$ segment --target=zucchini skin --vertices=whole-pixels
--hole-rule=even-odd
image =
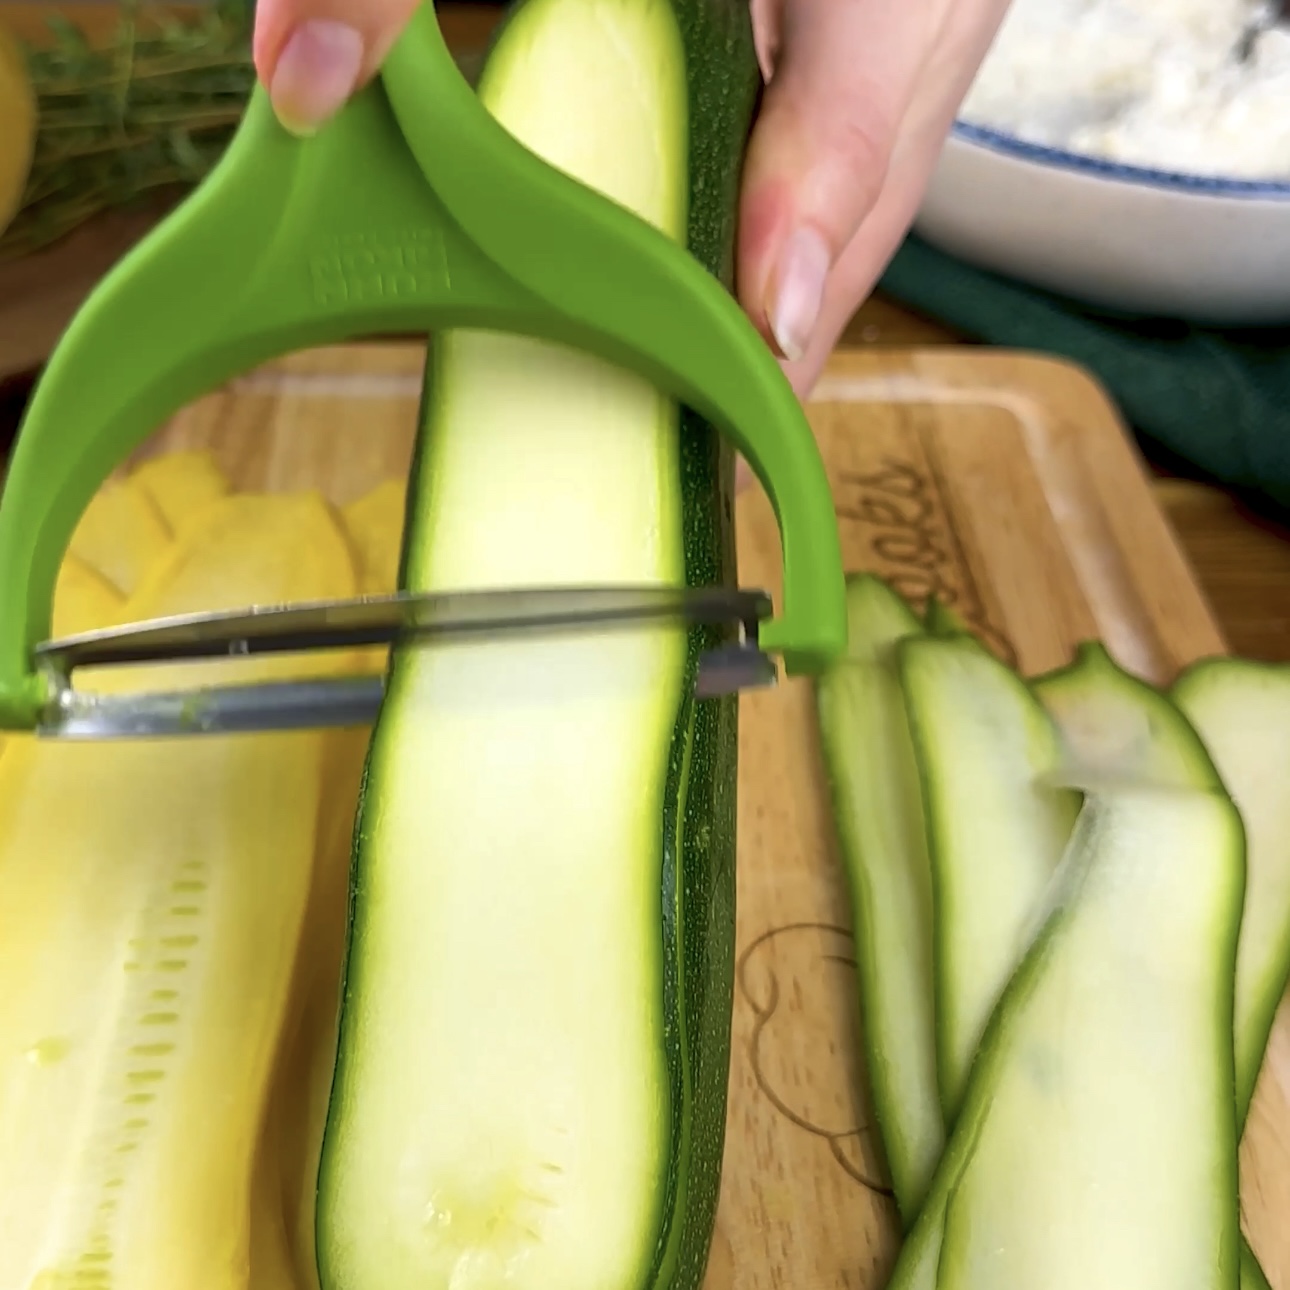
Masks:
[[[713,629],[693,628],[689,635],[683,695],[673,729],[660,830],[659,919],[671,1130],[668,1166],[658,1204],[658,1242],[642,1290],[698,1290],[704,1276],[715,1222],[724,1145],[735,961],[735,869],[738,731],[736,696],[695,701],[692,688],[700,654],[714,641]],[[733,285],[737,214],[745,146],[761,90],[749,8],[738,0],[661,0],[674,10],[686,53],[689,158],[687,249],[729,289]],[[735,585],[734,451],[712,424],[684,406],[678,418],[682,538],[686,585]],[[357,952],[356,907],[363,894],[369,814],[379,809],[373,785],[384,752],[379,722],[365,761],[353,842],[337,1059],[332,1085],[333,1102],[345,1079],[351,954]],[[407,496],[408,516],[399,570],[399,587],[405,586],[418,526],[414,514],[421,472],[429,468],[429,420],[435,397],[437,370],[433,339],[427,362]],[[492,39],[493,47],[526,0],[517,0],[499,22]],[[319,1163],[320,1181],[329,1167],[330,1121]],[[326,1261],[321,1229],[315,1243],[321,1267]]]
[[[680,814],[680,831],[664,826],[665,994],[669,1015],[683,1018],[684,1036],[667,1027],[669,1064],[676,1073],[688,1049],[692,1122],[686,1149],[674,1151],[669,1193],[684,1170],[687,1191],[679,1210],[664,1206],[679,1224],[674,1268],[668,1276],[662,1258],[652,1283],[660,1289],[697,1290],[703,1280],[715,1221],[725,1132],[735,961],[735,883],[738,717],[736,696],[699,701],[686,697],[675,729],[666,798],[667,811]],[[761,88],[749,7],[740,0],[672,0],[686,50],[690,148],[687,247],[728,289],[733,284],[737,213],[744,151]],[[680,417],[680,456],[685,574],[687,585],[735,585],[734,450],[706,420],[683,406]],[[693,630],[686,670],[688,697],[700,652],[711,643],[711,631]],[[689,711],[693,711],[693,742],[683,800],[679,800]],[[680,961],[680,1014],[667,995],[671,965]],[[683,1117],[673,1117],[673,1133],[680,1132]],[[680,930],[679,957],[671,945]]]

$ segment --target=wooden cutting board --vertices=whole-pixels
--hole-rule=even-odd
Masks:
[[[1165,684],[1188,662],[1226,648],[1110,404],[1090,379],[1065,363],[1003,352],[926,350],[846,353],[832,363],[809,411],[831,476],[847,568],[877,571],[918,602],[933,593],[955,607],[998,654],[1032,675],[1067,662],[1079,640],[1099,636],[1125,666]],[[894,1208],[884,1186],[859,1055],[853,949],[818,758],[810,689],[800,681],[742,699],[739,801],[738,955],[728,1135],[722,1201],[706,1290],[879,1290],[899,1244]],[[341,505],[408,466],[421,380],[421,346],[389,345],[314,351],[252,373],[184,411],[143,451],[210,446],[240,487],[319,490]],[[1290,1010],[1282,1008],[1243,1144],[1242,1198],[1247,1230],[1275,1290],[1290,1290],[1290,1232],[1276,1218],[1290,1212]],[[741,582],[779,592],[779,535],[765,494],[750,486],[736,504]]]

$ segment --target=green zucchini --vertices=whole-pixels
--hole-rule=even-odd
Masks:
[[[1290,669],[1229,658],[1214,658],[1194,665],[1175,682],[1171,698],[1196,732],[1196,740],[1177,749],[1185,760],[1156,769],[1166,782],[1185,783],[1201,744],[1240,812],[1246,835],[1246,882],[1234,987],[1234,1037],[1238,1124],[1243,1130],[1276,1011],[1290,978],[1290,806],[1285,789],[1290,779]],[[1084,644],[1073,666],[1037,681],[1034,688],[1058,722],[1073,759],[1111,774],[1133,756],[1132,749],[1148,737],[1149,712],[1138,699],[1143,687],[1116,666],[1100,643]],[[1242,1241],[1240,1278],[1243,1290],[1264,1290],[1268,1283],[1254,1253]]]
[[[1240,1259],[1232,1020],[1237,936],[1244,890],[1244,839],[1240,816],[1187,722],[1167,701],[1142,685],[1135,754],[1118,759],[1117,773],[1084,775],[1078,762],[1053,776],[1085,794],[1069,847],[1042,899],[1043,923],[994,1008],[973,1061],[962,1108],[924,1205],[891,1279],[892,1290],[1000,1290],[1096,1286],[1156,1290],[1219,1290],[1236,1286]],[[948,722],[931,731],[945,758],[992,767],[1000,784],[1017,784],[1012,768],[974,728]],[[962,837],[978,843],[979,870],[999,864],[989,833],[966,826]]]
[[[1038,903],[1068,843],[1078,806],[1078,795],[1047,782],[1061,754],[1054,724],[1018,675],[967,634],[907,638],[899,646],[900,672],[921,779],[932,875],[938,1082],[945,1122],[952,1125],[958,1113],[972,1062],[987,1020],[1034,930]]]
[[[1194,665],[1177,680],[1171,694],[1200,736],[1243,817],[1247,835],[1248,877],[1236,973],[1235,1030],[1238,1108],[1242,1124],[1248,1112],[1276,1013],[1290,977],[1290,668],[1228,658],[1216,658]]]
[[[970,629],[963,618],[951,607],[935,597],[930,597],[924,613],[924,628],[928,634],[940,636],[948,636],[967,633]]]
[[[936,1077],[931,928],[931,881],[917,768],[896,665],[896,643],[921,632],[919,621],[902,598],[875,576],[860,575],[847,579],[849,651],[817,683],[817,704],[820,732],[844,872],[850,894],[858,970],[863,1036],[875,1110],[898,1208],[906,1224],[913,1222],[945,1142]]]
[[[1146,775],[1160,787],[1189,787],[1201,774],[1210,776],[1215,787],[1221,784],[1212,758],[1192,724],[1181,720],[1178,706],[1148,684],[1119,668],[1100,641],[1081,644],[1072,663],[1032,681],[1031,690],[1056,724],[1062,746],[1060,777],[1087,783],[1104,781],[1121,785],[1128,777]],[[1168,741],[1158,740],[1156,731],[1163,722],[1176,730]]]
[[[736,712],[733,700],[693,702],[690,687],[705,634],[666,626],[587,637],[425,646],[395,653],[369,759],[358,819],[338,1055],[319,1176],[318,1253],[323,1290],[689,1290],[701,1281],[714,1222],[724,1128],[733,975]],[[732,454],[711,428],[636,377],[586,355],[516,337],[457,332],[435,338],[410,496],[400,584],[415,589],[601,582],[733,582]],[[759,84],[747,5],[724,0],[526,0],[507,19],[484,66],[478,89],[489,110],[534,151],[664,228],[728,285],[741,160]]]

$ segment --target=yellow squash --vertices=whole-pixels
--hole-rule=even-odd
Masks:
[[[126,600],[117,588],[81,558],[69,552],[64,557],[57,580],[53,604],[51,634],[56,638],[104,628],[116,623],[123,609]]]
[[[172,532],[179,536],[189,524],[199,517],[206,506],[227,496],[231,490],[228,479],[219,468],[212,454],[204,451],[169,452],[146,460],[131,473],[130,482],[146,494]]]
[[[343,517],[345,528],[355,549],[360,571],[360,589],[363,594],[388,594],[396,588],[404,524],[407,486],[405,480],[389,480],[377,486],[344,508]]]
[[[122,595],[130,596],[171,547],[172,533],[160,511],[144,490],[132,480],[110,480],[100,488],[86,508],[71,539],[68,551],[112,584]]]
[[[328,735],[312,732],[80,746],[17,741],[0,762],[0,886],[0,1076],[0,1285],[47,1290],[245,1290],[250,1270],[255,1159],[314,872]],[[354,594],[357,583],[346,541],[321,498],[239,495],[209,507],[124,606],[124,618]],[[192,682],[200,672],[238,680],[349,668],[353,658],[330,652],[300,658],[104,671],[91,683],[107,690]]]

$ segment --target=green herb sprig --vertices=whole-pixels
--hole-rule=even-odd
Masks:
[[[254,0],[214,0],[199,16],[179,22],[154,0],[124,0],[113,37],[93,45],[81,30],[57,14],[46,19],[51,43],[24,48],[40,114],[33,162],[19,213],[0,237],[0,263],[54,243],[105,210],[128,206],[162,189],[190,190],[210,171],[232,138],[256,82],[251,50],[254,16]],[[458,68],[473,85],[483,64],[482,50],[455,53]]]
[[[34,157],[20,212],[0,238],[0,260],[11,259],[55,242],[106,209],[126,206],[163,188],[190,188],[203,178],[222,154],[240,119],[256,79],[251,56],[252,0],[218,0],[193,19],[179,21],[148,0],[124,0],[114,35],[102,44],[93,44],[79,28],[56,14],[47,19],[50,43],[24,49],[40,112]]]

